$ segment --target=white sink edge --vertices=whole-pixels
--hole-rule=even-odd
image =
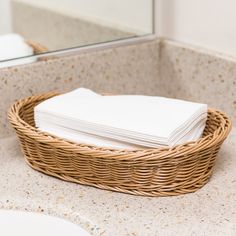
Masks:
[[[0,209],[0,235],[9,236],[22,236],[20,235],[29,236],[33,235],[38,236],[44,235],[45,236],[50,236],[54,235],[61,236],[67,235],[74,236],[80,235],[81,236],[90,236],[92,235],[81,227],[69,221],[60,218],[39,213],[32,212],[28,212],[16,210],[8,210]]]

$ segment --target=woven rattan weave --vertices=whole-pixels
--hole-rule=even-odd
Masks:
[[[34,54],[38,54],[48,52],[48,49],[44,46],[38,43],[31,40],[27,40],[26,42],[29,46],[33,48]]]
[[[12,125],[15,129],[19,138],[24,155],[27,162],[32,168],[47,174],[64,180],[92,186],[103,189],[144,196],[171,196],[193,192],[205,185],[211,176],[216,157],[221,145],[229,133],[231,128],[231,120],[223,113],[213,109],[208,109],[208,118],[203,137],[196,142],[191,142],[168,149],[169,148],[137,150],[132,151],[128,150],[119,150],[97,147],[84,144],[77,144],[67,141],[46,133],[41,132],[35,127],[33,110],[36,105],[45,100],[56,95],[56,93],[42,94],[44,95],[33,96],[16,102],[9,110],[9,119]]]

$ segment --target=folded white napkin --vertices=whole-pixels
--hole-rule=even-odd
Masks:
[[[195,141],[200,138],[205,127],[205,123],[207,118],[207,105],[180,100],[161,97],[132,95],[104,96],[95,93],[87,89],[81,88],[69,93],[54,97],[43,102],[35,107],[35,118],[36,126],[41,130],[72,141],[80,143],[84,143],[106,147],[119,148],[155,148],[165,146],[172,147],[178,144],[190,141]]]
[[[0,68],[17,65],[22,64],[30,63],[35,61],[37,59],[31,58],[25,58],[18,60],[12,60],[11,59],[19,58],[33,55],[33,49],[26,43],[25,42],[24,38],[17,34],[9,34],[5,35],[0,35]],[[12,61],[6,61],[6,60],[10,60]]]

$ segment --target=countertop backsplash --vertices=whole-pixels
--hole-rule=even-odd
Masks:
[[[211,107],[219,109],[230,115],[234,122],[236,119],[236,58],[213,52],[208,50],[171,41],[162,41],[160,48],[161,61],[160,65],[161,79],[160,85],[165,96],[176,97],[193,101],[202,102],[206,103]]]

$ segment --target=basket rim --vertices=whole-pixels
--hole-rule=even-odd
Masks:
[[[25,40],[25,43],[29,45],[34,50],[34,54],[39,54],[44,53],[49,51],[48,48],[39,43],[32,40]]]
[[[97,155],[102,158],[106,157],[106,153],[109,155],[114,154],[113,158],[123,157],[125,153],[125,159],[131,159],[135,158],[137,160],[139,157],[144,160],[151,159],[153,153],[153,159],[160,157],[164,158],[165,156],[177,158],[179,156],[183,156],[183,154],[186,154],[198,152],[204,149],[209,148],[219,143],[224,141],[230,132],[232,126],[232,122],[230,118],[223,112],[219,110],[212,108],[208,108],[208,112],[214,113],[221,121],[221,125],[212,133],[205,136],[196,141],[193,141],[178,145],[172,148],[165,147],[161,148],[137,149],[133,150],[119,149],[100,147],[86,144],[79,143],[75,143],[39,130],[35,127],[28,124],[20,117],[19,112],[24,106],[27,106],[34,102],[47,99],[61,94],[57,92],[53,91],[51,92],[45,93],[24,98],[17,101],[11,106],[8,112],[8,118],[14,129],[18,129],[22,132],[27,136],[39,142],[42,142],[53,145],[55,147],[79,153],[86,153],[87,156],[91,152],[96,151]]]

